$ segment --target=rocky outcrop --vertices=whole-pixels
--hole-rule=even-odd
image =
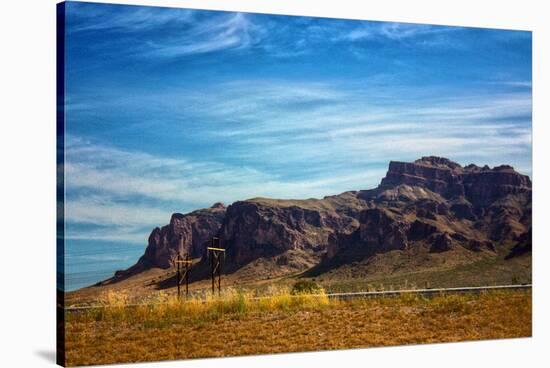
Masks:
[[[411,186],[422,187],[439,194],[448,199],[463,197],[475,206],[486,206],[498,199],[510,194],[519,194],[531,191],[531,182],[528,176],[519,174],[510,166],[506,165],[490,168],[488,166],[480,167],[472,164],[464,167],[448,159],[430,156],[421,158],[412,163],[390,161],[388,173],[381,183],[381,187],[393,187],[404,184]]]
[[[448,198],[456,196],[464,195],[464,189],[460,182],[461,166],[449,160],[443,159],[423,158],[412,163],[390,161],[389,169],[386,175],[382,180],[381,187],[392,187],[402,184],[413,186],[426,188],[435,193],[440,194]]]
[[[523,233],[516,238],[516,245],[512,248],[510,252],[506,257],[508,259],[520,256],[524,254],[528,253],[532,251],[532,230],[530,227],[529,230]]]
[[[493,242],[489,240],[468,239],[467,243],[465,245],[466,248],[471,250],[477,252],[484,250],[492,251],[492,252],[496,251],[496,248]]]
[[[345,214],[339,214],[334,210],[302,207],[297,205],[289,205],[281,204],[276,201],[249,200],[236,202],[229,206],[220,234],[224,241],[230,258],[237,263],[243,263],[262,256],[276,254],[295,249],[300,249],[318,252],[326,252],[329,236],[335,232],[346,232],[346,228],[353,225],[353,218]]]
[[[465,197],[473,204],[477,206],[484,206],[489,205],[498,199],[511,194],[514,195],[529,192],[531,191],[531,182],[529,178],[514,171],[512,167],[505,165],[492,169],[473,172],[466,171],[462,176],[462,184],[464,188]]]
[[[407,236],[407,232],[409,227],[408,223],[401,221],[399,216],[385,209],[377,208],[375,209],[369,209],[362,212],[360,218],[360,226],[358,230],[358,238],[360,243],[367,247],[367,249],[373,252],[381,252],[393,250],[401,250],[406,249],[408,245]]]
[[[431,243],[430,252],[442,252],[450,250],[453,245],[453,238],[447,233],[438,233],[431,236],[430,243]]]
[[[411,241],[416,241],[429,238],[431,235],[436,233],[439,229],[435,226],[426,222],[416,219],[412,224],[409,229],[408,236],[407,234],[408,239],[413,240]]]

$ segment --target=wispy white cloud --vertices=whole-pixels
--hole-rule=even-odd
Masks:
[[[207,98],[204,104],[210,107],[199,113],[221,123],[214,128],[202,133],[231,140],[234,149],[229,154],[240,160],[253,160],[261,153],[261,160],[281,165],[304,165],[308,162],[315,162],[317,167],[328,167],[336,162],[345,167],[347,162],[364,168],[373,162],[385,162],[390,159],[414,159],[427,154],[437,154],[468,163],[484,158],[488,164],[512,163],[530,175],[531,130],[530,126],[531,100],[530,93],[458,94],[454,91],[435,90],[424,95],[402,91],[393,98],[384,98],[385,92],[376,87],[374,92],[368,89],[340,85],[299,83],[278,88],[268,87],[251,82],[220,88],[224,92],[212,94],[212,100]],[[295,90],[304,91],[310,87],[312,92],[299,94]],[[316,96],[313,102],[311,96]]]
[[[175,211],[179,205],[182,211],[195,209],[186,207],[186,203],[191,205],[199,203],[206,205],[222,200],[229,202],[252,197],[265,196],[288,198],[300,198],[306,196],[322,196],[335,193],[329,190],[332,184],[346,185],[346,181],[374,176],[368,173],[359,175],[355,174],[333,178],[316,178],[299,181],[285,181],[277,176],[248,167],[197,160],[192,164],[183,159],[174,159],[132,151],[127,151],[95,144],[73,137],[69,137],[72,143],[67,146],[66,179],[68,190],[83,189],[91,190],[104,194],[90,199],[74,201],[80,204],[81,213],[75,210],[67,212],[75,215],[75,221],[103,224],[111,223],[110,216],[120,217],[123,225],[139,224],[139,217],[129,216],[130,212],[137,213],[141,211],[154,213],[155,208],[128,207],[105,200],[105,196],[121,198],[129,196],[138,196],[172,203]],[[84,210],[95,206],[100,208],[109,207],[108,214]],[[96,216],[106,218],[105,222],[95,221]],[[159,218],[163,212],[156,212],[155,219]]]
[[[499,80],[501,81],[497,81],[485,82],[488,84],[504,86],[513,87],[526,88],[531,89],[532,87],[532,83],[531,81],[513,80]]]
[[[108,242],[117,242],[134,244],[139,245],[147,245],[148,235],[155,226],[161,226],[161,224],[151,226],[146,229],[142,228],[127,228],[114,225],[108,228],[104,228],[99,230],[77,230],[67,231],[64,238],[70,241],[77,240]],[[147,213],[143,213],[144,216],[147,216]],[[166,219],[162,224],[167,223]]]
[[[222,50],[233,49],[246,49],[251,45],[259,41],[264,32],[262,27],[253,23],[246,14],[238,13],[231,13],[227,15],[214,17],[210,19],[193,23],[191,27],[185,32],[168,40],[164,39],[154,42],[150,42],[143,54],[148,56],[167,57],[178,57],[182,56],[206,53]]]
[[[421,96],[409,89],[398,91],[393,87],[393,96],[377,85],[371,87],[368,81],[361,86],[327,82],[323,83],[264,81],[241,82],[218,85],[216,91],[206,90],[196,92],[198,96],[188,95],[189,101],[186,111],[225,123],[215,130],[210,130],[210,134],[234,137],[239,135],[253,137],[269,136],[278,133],[289,133],[302,139],[301,133],[313,135],[316,140],[320,133],[329,133],[334,136],[360,132],[371,133],[378,131],[392,132],[414,128],[419,129],[426,124],[430,129],[446,124],[458,124],[459,130],[464,130],[464,126],[473,125],[497,129],[511,126],[502,124],[499,120],[509,118],[516,119],[510,123],[525,124],[531,113],[531,93],[502,93],[489,95],[459,94],[453,90],[434,90]]]
[[[116,9],[111,6],[94,6],[94,4],[73,4],[69,3],[67,6],[69,15],[68,19],[70,23],[68,29],[72,33],[79,32],[102,31],[134,32],[145,31],[163,27],[171,23],[182,25],[193,22],[194,11],[189,9],[163,8],[132,6]]]
[[[341,30],[331,38],[335,41],[349,41],[353,42],[365,40],[407,41],[426,42],[427,40],[434,41],[433,37],[463,29],[460,27],[448,27],[419,24],[396,23],[390,22],[365,22],[360,25],[355,27],[350,30]]]
[[[66,201],[65,216],[71,223],[80,224],[88,224],[108,227],[114,225],[128,229],[144,226],[149,226],[153,223],[161,224],[165,222],[169,219],[170,214],[159,208],[151,206],[137,205],[130,203],[115,203],[110,196],[87,196],[83,198],[77,198]]]
[[[156,58],[173,58],[233,49],[245,49],[261,40],[267,33],[263,26],[254,23],[251,16],[245,13],[209,12],[186,9],[180,9],[132,6],[107,6],[101,7],[78,4],[77,6],[69,5],[69,23],[68,29],[71,34],[79,33],[102,32],[106,34],[105,41],[101,44],[107,47],[111,38],[124,42],[124,47],[115,48],[109,47],[109,53],[124,52],[125,56]],[[114,38],[108,34],[118,34]]]

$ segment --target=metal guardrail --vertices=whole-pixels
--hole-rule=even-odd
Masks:
[[[514,290],[531,289],[533,284],[526,284],[524,285],[507,285],[493,286],[471,287],[447,288],[412,289],[406,290],[375,291],[344,293],[335,293],[327,294],[328,298],[342,299],[365,298],[387,297],[405,294],[417,294],[427,296],[437,294],[449,294],[472,293],[477,293],[485,291],[498,290]]]
[[[358,298],[370,298],[393,297],[405,294],[413,294],[425,296],[430,296],[446,294],[477,293],[486,291],[503,290],[528,290],[532,289],[532,284],[525,284],[521,285],[505,285],[493,286],[471,287],[447,288],[414,289],[400,290],[376,291],[357,292],[337,293],[324,294],[331,299],[337,299],[348,300]],[[74,306],[62,308],[67,312],[80,311],[96,309],[106,308],[106,306],[96,305],[98,306]],[[134,304],[128,304],[124,307],[154,306],[160,303],[136,303]],[[268,297],[257,297],[251,299],[258,300]]]

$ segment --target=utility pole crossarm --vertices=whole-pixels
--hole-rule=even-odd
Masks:
[[[225,252],[225,249],[221,248],[209,247],[206,248],[209,250],[221,252]]]

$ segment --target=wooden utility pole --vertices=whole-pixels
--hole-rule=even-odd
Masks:
[[[215,292],[215,285],[217,280],[218,291],[218,295],[221,295],[221,286],[222,264],[222,253],[225,258],[225,249],[220,248],[220,237],[213,237],[211,243],[211,247],[207,248],[210,258],[211,262],[211,271],[212,293],[213,296]]]
[[[192,259],[191,261],[188,253],[183,258],[179,252],[174,262],[176,263],[177,269],[176,279],[178,300],[181,296],[180,288],[182,281],[185,281],[186,289],[186,296],[190,295],[189,294],[189,271],[192,264]]]

